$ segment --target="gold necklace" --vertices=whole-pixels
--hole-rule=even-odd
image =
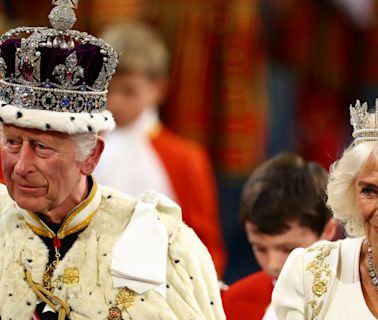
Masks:
[[[61,255],[59,250],[61,246],[61,242],[59,238],[55,237],[53,240],[54,247],[55,251],[55,260],[51,263],[47,265],[43,276],[43,284],[42,286],[47,290],[53,293],[54,289],[54,284],[53,286],[52,279],[53,273],[56,267],[60,260]]]

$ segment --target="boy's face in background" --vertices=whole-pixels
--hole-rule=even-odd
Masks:
[[[262,270],[268,273],[274,281],[278,278],[280,272],[288,256],[292,250],[298,247],[307,247],[311,245],[319,239],[319,236],[312,230],[306,227],[302,227],[296,222],[289,223],[290,229],[280,234],[271,235],[259,232],[255,226],[247,221],[245,227],[249,243],[251,244],[254,254]]]
[[[115,74],[110,82],[108,98],[108,109],[113,113],[117,126],[124,126],[128,125],[138,118],[145,109],[157,107],[163,95],[163,80],[153,79],[142,73],[129,73],[121,71],[119,74]]]

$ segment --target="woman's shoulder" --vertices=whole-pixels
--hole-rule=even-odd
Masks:
[[[363,238],[350,238],[336,241],[318,241],[308,248],[299,248],[294,250],[288,258],[281,272],[273,293],[272,298],[274,308],[280,319],[297,319],[301,319],[312,318],[312,316],[321,314],[325,308],[326,303],[332,287],[336,279],[339,264],[344,260],[344,255],[355,256],[353,252],[360,249]]]
[[[333,256],[338,257],[338,253],[345,240],[331,241],[322,240],[317,242],[307,248],[297,248],[292,251],[287,259],[283,268],[281,272],[280,277],[287,277],[287,274],[296,273],[300,270],[303,271],[311,269],[312,267],[309,263],[315,264],[314,263],[318,264],[328,258]]]
[[[339,260],[343,255],[347,254],[352,256],[352,251],[360,250],[361,245],[365,238],[347,238],[335,241],[330,241],[322,240],[315,243],[307,248],[297,248],[293,250],[286,261],[283,269],[281,273],[283,277],[287,274],[298,272],[298,268],[302,269],[300,273],[307,272],[312,272],[317,267],[325,265],[329,268],[336,268]]]
[[[337,253],[338,256],[341,251],[347,251],[344,249],[355,250],[359,250],[360,247],[364,239],[363,236],[359,238],[348,238],[342,239],[335,241],[321,240],[315,243],[307,248],[299,248],[294,250],[296,255],[301,254],[305,257],[311,257],[315,255],[318,256],[319,254],[325,257],[325,258],[332,255]]]
[[[337,261],[346,254],[352,257],[351,252],[359,251],[364,238],[360,237],[361,238],[348,238],[342,239],[335,241],[330,241],[322,240],[315,243],[309,247],[300,251],[303,256],[305,260],[316,258],[317,259],[327,260],[329,264],[331,259]]]
[[[315,243],[307,248],[296,248],[289,256],[281,273],[282,277],[293,278],[300,280],[305,292],[312,291],[315,295],[320,296],[325,293],[335,280],[337,273],[337,268],[343,261],[352,260],[356,257],[355,253],[359,251],[364,238],[348,238],[335,241],[330,241],[322,240]],[[301,278],[297,277],[299,273],[303,276]]]

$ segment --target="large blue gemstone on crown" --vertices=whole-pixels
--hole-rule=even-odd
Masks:
[[[89,101],[88,99],[87,105],[90,110],[95,106],[95,104],[93,100],[91,98]]]
[[[66,97],[61,98],[60,103],[60,105],[64,108],[68,108],[70,106],[71,102],[71,101],[68,97],[64,96]]]

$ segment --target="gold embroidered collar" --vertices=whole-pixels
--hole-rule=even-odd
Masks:
[[[70,211],[63,221],[63,222],[57,234],[47,226],[39,216],[39,215],[24,209],[20,208],[19,209],[27,224],[35,234],[53,239],[57,238],[62,239],[67,236],[83,229],[88,225],[98,209],[101,201],[101,193],[99,192],[97,182],[93,177],[88,177],[93,181],[91,190],[87,198]]]

